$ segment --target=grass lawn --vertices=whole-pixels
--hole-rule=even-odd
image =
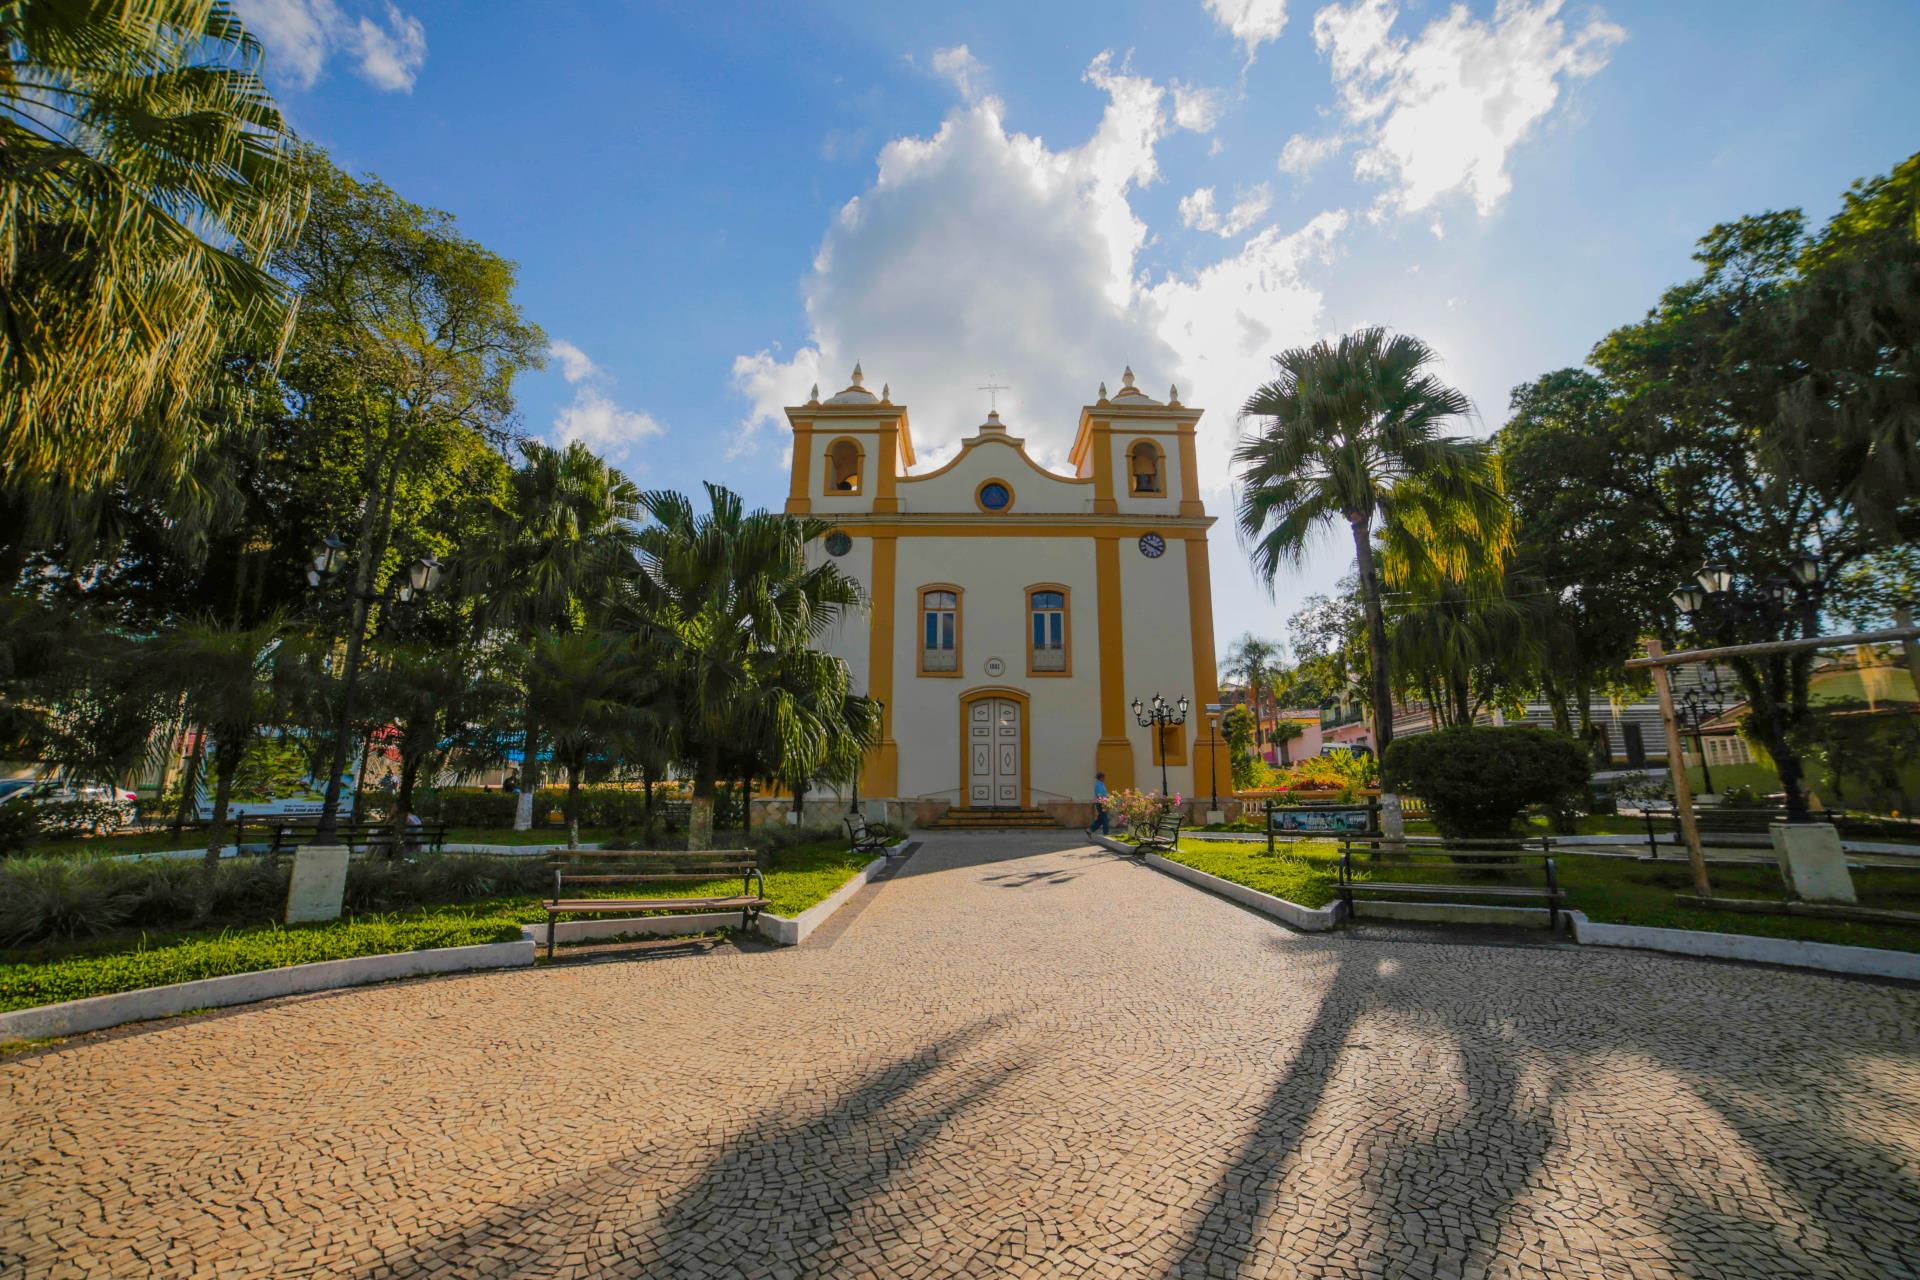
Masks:
[[[196,979],[348,957],[519,939],[521,925],[546,921],[539,895],[515,895],[344,919],[324,924],[287,926],[264,922],[258,926],[158,934],[122,934],[69,943],[0,950],[0,1011]],[[765,877],[771,912],[791,917],[829,897],[872,859],[848,852],[843,840],[829,839],[793,845],[767,855]],[[738,877],[711,881],[601,887],[581,897],[689,897],[735,895],[741,890]]]
[[[1690,871],[1683,859],[1654,864],[1631,859],[1557,853],[1556,869],[1570,906],[1598,922],[1756,935],[1920,952],[1920,926],[1861,923],[1794,916],[1724,912],[1682,905],[1677,899],[1693,894]],[[1310,907],[1320,907],[1336,898],[1338,849],[1332,842],[1310,841],[1281,846],[1270,856],[1264,843],[1182,839],[1173,860],[1225,879]],[[1920,912],[1920,870],[1871,869],[1854,872],[1854,883],[1862,906]],[[1779,875],[1771,865],[1731,867],[1716,865],[1709,869],[1714,896],[1784,901]],[[1468,883],[1474,873],[1455,870],[1446,859],[1434,857],[1432,869],[1391,869],[1392,878]],[[1526,882],[1538,883],[1537,872]]]

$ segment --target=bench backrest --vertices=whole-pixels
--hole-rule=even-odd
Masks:
[[[583,850],[557,851],[547,860],[560,881],[581,880],[641,882],[656,879],[716,878],[741,874],[757,866],[757,855],[751,849],[726,849],[722,850]]]

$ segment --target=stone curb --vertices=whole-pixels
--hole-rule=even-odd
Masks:
[[[221,976],[75,1000],[0,1013],[0,1041],[37,1039],[78,1034],[134,1022],[176,1015],[191,1010],[245,1004],[280,997],[431,974],[527,966],[534,964],[534,945],[524,940],[362,956]]]
[[[1844,974],[1920,981],[1920,953],[1769,937],[1592,922],[1580,911],[1568,911],[1575,941],[1583,945],[1649,950],[1678,955],[1747,961]]]
[[[1343,906],[1337,901],[1321,908],[1310,908],[1207,873],[1149,852],[1142,859],[1147,866],[1245,906],[1306,932],[1327,932],[1337,927],[1343,915]]]
[[[1410,922],[1549,928],[1552,914],[1546,907],[1518,907],[1446,902],[1410,902],[1379,899],[1355,899],[1356,915],[1363,918],[1388,919]],[[1561,916],[1571,914],[1563,908]]]

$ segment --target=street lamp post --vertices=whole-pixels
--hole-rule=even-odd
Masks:
[[[1137,723],[1143,727],[1153,727],[1158,741],[1162,779],[1162,797],[1164,801],[1170,794],[1167,776],[1164,729],[1169,726],[1179,726],[1185,723],[1189,705],[1188,699],[1183,695],[1170,707],[1156,691],[1149,704],[1144,705],[1137,697],[1131,704]]]
[[[346,765],[366,620],[370,606],[389,594],[404,603],[437,587],[444,567],[436,558],[424,557],[409,565],[405,584],[397,576],[389,582],[388,592],[356,592],[352,600],[343,666],[341,703],[331,764],[321,816],[312,842],[317,846],[329,846],[336,837],[343,775]],[[306,578],[316,590],[327,586],[339,570],[344,545],[340,539],[329,534],[317,549]]]
[[[1681,722],[1683,729],[1694,737],[1702,768],[1704,793],[1711,794],[1715,791],[1704,746],[1703,725],[1720,714],[1724,707],[1720,699],[1721,687],[1713,667],[1709,666],[1704,669],[1700,686],[1684,691],[1676,700],[1676,718]]]
[[[850,802],[848,811],[849,815],[857,815],[859,801],[858,790],[859,774],[864,765],[864,757],[867,744],[863,743],[862,758],[853,775]],[[884,737],[884,701],[877,699],[872,699],[881,716],[882,737]]]
[[[1211,783],[1209,813],[1217,812],[1219,808],[1217,796],[1217,773],[1219,752],[1216,747],[1209,747]],[[1220,725],[1223,709],[1222,703],[1206,704],[1206,710],[1212,730],[1212,738],[1216,745],[1220,740]]]
[[[1707,563],[1696,574],[1697,585],[1685,584],[1671,595],[1681,613],[1689,618],[1698,632],[1715,632],[1728,642],[1757,628],[1771,639],[1798,623],[1805,637],[1817,633],[1819,605],[1826,588],[1816,558],[1802,554],[1786,565],[1787,577],[1775,576],[1738,586],[1731,567]],[[1798,761],[1787,754],[1785,714],[1782,705],[1787,689],[1757,685],[1756,692],[1765,693],[1766,711],[1782,783],[1789,822],[1802,823],[1811,820]]]

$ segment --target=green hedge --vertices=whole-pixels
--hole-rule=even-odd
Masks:
[[[420,791],[415,803],[426,820],[442,822],[452,827],[504,828],[512,827],[518,795],[501,791],[466,787],[447,787]],[[644,828],[647,818],[644,789],[622,785],[597,785],[581,787],[578,816],[581,826],[627,830]],[[683,794],[655,787],[655,816],[681,826],[687,802]],[[553,812],[565,810],[565,787],[542,787],[535,792],[534,822],[545,823]],[[716,805],[716,827],[734,830],[742,825],[737,793],[729,793]]]
[[[343,958],[517,940],[522,936],[520,925],[503,914],[461,916],[442,913],[419,919],[365,918],[317,926],[267,927],[209,937],[193,937],[168,944],[109,954],[76,956],[44,963],[0,965],[0,1011],[212,977]]]
[[[1443,836],[1460,839],[1497,838],[1513,833],[1522,814],[1532,805],[1566,806],[1583,791],[1591,771],[1587,755],[1572,737],[1534,726],[1462,726],[1397,739],[1388,746],[1383,763],[1383,783],[1389,790],[1406,792],[1426,801],[1435,826]]]

